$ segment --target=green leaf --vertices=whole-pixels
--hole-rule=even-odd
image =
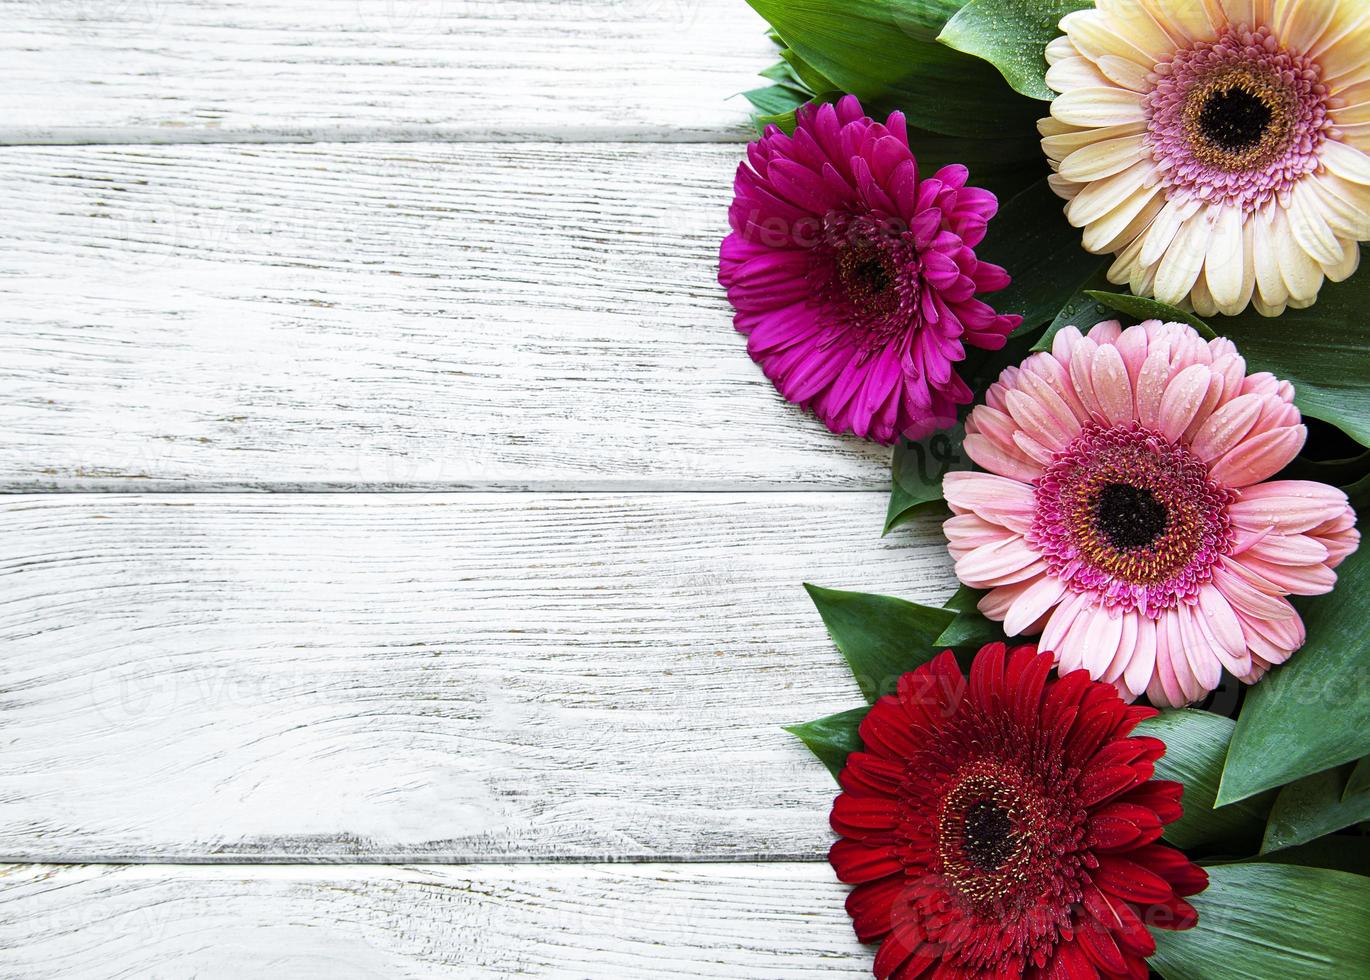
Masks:
[[[1093,6],[1092,0],[970,0],[944,27],[937,40],[955,49],[980,58],[995,66],[1014,90],[1034,99],[1049,101],[1056,95],[1045,81],[1047,66],[1044,53],[1048,43],[1061,33],[1058,25],[1061,18],[1071,12]]]
[[[802,58],[797,52],[790,48],[782,49],[781,55],[783,59],[790,67],[794,75],[807,90],[814,93],[829,91],[840,89],[838,85],[823,75]]]
[[[1370,630],[1365,629],[1364,601],[1370,590],[1370,548],[1363,547],[1347,558],[1338,570],[1339,582],[1332,595],[1296,600],[1307,630],[1308,642],[1287,663],[1273,670],[1247,694],[1229,750],[1218,800],[1223,803],[1244,799],[1256,793],[1370,754],[1370,690],[1366,689],[1366,664],[1370,662]]]
[[[951,622],[956,614],[949,610],[925,606],[889,596],[832,590],[806,584],[806,589],[818,610],[835,644],[846,660],[868,703],[874,703],[880,696],[894,692],[899,676],[929,661],[940,649],[933,646],[934,640]]]
[[[1229,740],[1235,726],[1231,719],[1202,710],[1180,709],[1166,711],[1140,724],[1135,733],[1154,736],[1167,744],[1166,754],[1156,763],[1156,778],[1179,781],[1184,787],[1182,818],[1166,827],[1164,837],[1177,846],[1185,849],[1220,842],[1232,853],[1253,851],[1260,841],[1271,800],[1269,796],[1213,809]]]
[[[1189,324],[1206,340],[1216,339],[1217,335],[1207,323],[1195,315],[1146,297],[1102,291],[1088,290],[1088,295],[1100,303],[1139,322],[1151,319],[1159,319],[1165,322],[1180,322]]]
[[[742,93],[759,113],[766,115],[777,115],[792,111],[809,100],[809,96],[787,86],[773,85],[766,87],[747,91]]]
[[[1274,852],[1247,861],[1271,862],[1346,871],[1361,875],[1370,875],[1370,837],[1336,834],[1326,836],[1306,844]]]
[[[1158,949],[1149,964],[1167,980],[1282,980],[1334,980],[1370,976],[1370,930],[1365,929],[1365,909],[1370,903],[1370,879],[1345,872],[1270,863],[1235,863],[1209,867],[1210,883],[1205,891],[1189,899],[1200,914],[1197,926],[1185,931],[1152,930]]]
[[[784,730],[797,736],[825,765],[836,779],[839,775],[849,754],[863,748],[859,733],[859,724],[870,709],[864,706],[802,724],[786,726]]]
[[[1370,794],[1356,794],[1343,798],[1354,765],[1348,764],[1306,777],[1286,786],[1280,790],[1270,814],[1261,848],[1262,854],[1304,843],[1370,818]]]
[[[938,432],[919,442],[900,441],[895,447],[892,458],[892,489],[888,507],[884,533],[891,531],[920,513],[931,510],[945,517],[947,512],[943,504],[942,481],[948,472],[970,469],[972,464],[962,447],[964,428],[959,424],[952,428]]]
[[[1034,103],[1013,93],[990,65],[927,39],[927,29],[937,9],[920,0],[847,0],[839,5],[827,0],[747,0],[771,24],[797,56],[840,89],[855,94],[871,107],[897,107],[905,111],[912,125],[948,135],[998,138],[1007,133],[1030,132],[1042,110]]]
[[[939,648],[945,647],[965,652],[973,652],[987,644],[1006,641],[1001,624],[990,620],[978,612],[977,603],[986,592],[962,585],[944,606],[957,612],[956,619],[937,637],[934,645]]]
[[[1043,179],[1022,191],[1002,206],[990,223],[987,236],[977,250],[978,258],[1003,266],[1013,276],[1011,285],[987,297],[990,303],[999,313],[1016,313],[1024,317],[1018,333],[1027,333],[1056,316],[1063,306],[1104,264],[1105,258],[1090,255],[1083,250],[1079,230],[1070,226],[1063,213],[1063,204]]]
[[[1232,339],[1252,370],[1266,370],[1294,384],[1296,391],[1295,404],[1306,414],[1336,425],[1362,445],[1370,447],[1370,384],[1366,384],[1366,366],[1370,359],[1370,276],[1362,272],[1341,283],[1325,283],[1314,306],[1301,310],[1290,309],[1278,318],[1263,318],[1252,309],[1236,317],[1213,317],[1209,322],[1217,332]],[[1361,245],[1362,263],[1366,262],[1367,248]]]
[[[1358,761],[1349,776],[1343,794],[1343,799],[1347,799],[1370,791],[1370,755]]]
[[[1090,287],[1096,285],[1108,285],[1102,266],[1083,288],[1068,299],[1032,348],[1032,352],[1049,351],[1056,334],[1066,326],[1075,326],[1084,331],[1101,321],[1109,318],[1109,309],[1089,295]]]
[[[949,136],[909,127],[909,139],[911,148],[917,160],[920,174],[930,176],[942,167],[952,164],[963,164],[969,171],[968,184],[989,190],[1004,202],[1046,175],[1047,167],[1038,141],[1031,132],[1012,137],[990,139]],[[988,294],[988,302],[997,308],[994,294]],[[991,219],[990,232],[996,229],[997,219]]]

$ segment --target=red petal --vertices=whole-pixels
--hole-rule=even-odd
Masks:
[[[874,880],[904,871],[903,866],[887,847],[877,846],[872,847],[860,842],[848,839],[841,839],[834,843],[829,853],[829,860],[839,880],[846,883],[857,884]]]
[[[1191,928],[1198,922],[1198,912],[1182,898],[1176,897],[1165,902],[1153,904],[1147,910],[1147,921],[1152,927],[1170,930],[1182,930]]]
[[[1114,766],[1101,769],[1091,769],[1081,776],[1077,785],[1080,802],[1088,807],[1112,798],[1147,780],[1150,775],[1149,771],[1138,771],[1138,766]]]
[[[981,648],[974,658],[970,673],[970,695],[973,702],[983,710],[990,711],[995,709],[1003,696],[1006,649],[1004,643],[992,643]]]
[[[1021,665],[1015,676],[1011,663],[1009,685],[1013,693],[1013,713],[1020,725],[1030,730],[1038,725],[1046,683],[1052,664],[1052,657],[1050,653],[1035,654],[1031,657],[1021,656],[1015,658],[1015,662]],[[1016,651],[1036,650],[1030,647],[1019,647]]]
[[[928,663],[901,677],[898,688],[899,699],[908,714],[915,722],[936,731],[954,714],[966,690],[966,680],[953,654],[949,651],[944,651]]]
[[[1088,843],[1092,848],[1107,851],[1129,849],[1137,844],[1141,839],[1141,832],[1135,824],[1127,820],[1115,817],[1095,815],[1089,823]]]
[[[923,933],[914,920],[910,919],[899,923],[890,933],[882,943],[875,957],[873,967],[874,975],[882,980],[891,976],[922,945]]]
[[[1182,785],[1177,782],[1153,779],[1121,796],[1116,802],[1124,802],[1146,807],[1154,811],[1164,825],[1179,819],[1182,814],[1182,808],[1179,803],[1183,790]]]
[[[1153,954],[1156,948],[1153,938],[1130,906],[1120,899],[1111,898],[1092,885],[1084,889],[1084,905],[1094,919],[1110,931],[1125,951],[1138,956],[1147,957]]]
[[[904,765],[899,761],[885,759],[867,752],[855,752],[848,756],[846,764],[839,777],[839,783],[844,791],[858,797],[880,796],[893,797],[905,778]]]
[[[903,709],[898,698],[888,695],[879,698],[860,724],[859,734],[867,751],[887,759],[903,760],[919,752],[923,746],[913,721]]]
[[[1057,947],[1055,956],[1046,971],[1046,976],[1052,980],[1097,980],[1098,972],[1089,959],[1074,942],[1065,942]]]
[[[1165,901],[1173,896],[1173,891],[1169,883],[1159,875],[1135,862],[1115,855],[1105,854],[1099,856],[1099,868],[1094,871],[1094,880],[1102,890],[1130,902],[1145,904]]]
[[[904,885],[903,876],[893,876],[875,882],[858,885],[847,897],[846,908],[853,921],[853,926],[860,942],[871,942],[887,934],[894,925],[895,908]]]
[[[1093,963],[1102,971],[1114,974],[1120,974],[1126,971],[1127,965],[1122,953],[1108,931],[1091,919],[1086,918],[1079,920],[1077,930],[1077,943]]]
[[[886,836],[897,824],[898,805],[895,800],[876,797],[862,798],[843,793],[836,798],[830,818],[831,827],[840,835],[862,840],[875,836]]]

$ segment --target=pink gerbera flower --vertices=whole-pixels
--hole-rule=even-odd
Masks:
[[[732,232],[721,245],[719,278],[736,310],[735,326],[749,336],[748,351],[786,399],[813,410],[833,432],[848,432],[889,444],[902,434],[916,439],[955,422],[957,405],[969,403],[973,395],[952,366],[965,357],[965,345],[998,350],[1022,318],[997,314],[974,295],[1003,288],[1010,279],[1001,267],[978,261],[972,248],[981,241],[998,202],[990,192],[966,186],[967,168],[950,165],[921,180],[901,112],[893,113],[883,125],[864,115],[857,99],[849,95],[835,105],[801,108],[793,137],[772,126],[748,148],[748,161],[738,167],[729,219]]]
[[[1265,481],[1293,460],[1307,436],[1289,384],[1265,372],[1247,376],[1245,362],[1226,338],[1205,342],[1188,325],[1151,321],[1123,330],[1117,321],[1102,322],[1084,336],[1072,326],[1057,333],[1052,348],[1006,370],[967,419],[965,449],[988,472],[948,473],[943,491],[955,515],[944,524],[958,576],[966,585],[990,590],[980,603],[982,613],[1003,623],[1008,635],[1042,633],[1040,648],[1054,651],[1061,673],[1085,667],[1093,678],[1114,683],[1130,698],[1145,692],[1155,704],[1176,706],[1197,700],[1218,685],[1223,667],[1248,684],[1291,655],[1305,641],[1301,619],[1285,596],[1325,593],[1336,583],[1335,567],[1358,546],[1355,516],[1342,490],[1311,481]]]

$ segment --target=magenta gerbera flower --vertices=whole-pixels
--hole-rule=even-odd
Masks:
[[[1248,684],[1288,657],[1305,641],[1302,622],[1286,596],[1330,592],[1338,564],[1358,546],[1355,516],[1343,491],[1314,481],[1268,479],[1294,459],[1307,436],[1289,384],[1265,372],[1247,376],[1245,363],[1227,338],[1205,342],[1189,325],[1152,321],[1123,330],[1117,321],[1102,322],[1084,336],[1073,326],[1058,332],[1050,349],[1006,370],[967,419],[965,450],[988,473],[948,473],[943,492],[955,515],[944,524],[958,576],[966,585],[990,590],[979,604],[984,615],[1003,621],[1008,635],[1041,633],[1040,647],[1055,653],[1061,673],[1083,668],[1134,698],[1145,691],[1154,704],[1176,706],[1197,700],[1218,685],[1223,667]]]
[[[801,108],[793,137],[772,126],[748,148],[748,161],[738,167],[729,219],[732,231],[721,246],[719,278],[736,310],[735,326],[748,337],[748,351],[786,399],[812,410],[833,432],[850,432],[888,444],[902,434],[916,439],[955,422],[957,405],[969,403],[973,394],[953,368],[965,355],[965,345],[998,350],[1022,318],[999,314],[974,296],[1003,288],[1010,280],[1002,268],[976,259],[973,249],[983,238],[998,201],[989,191],[966,186],[967,168],[955,164],[921,180],[901,112],[892,113],[883,125],[864,115],[857,99],[849,95],[836,104]]]

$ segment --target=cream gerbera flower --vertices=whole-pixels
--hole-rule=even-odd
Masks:
[[[1108,279],[1171,304],[1190,303],[1200,315],[1235,314],[1252,304],[1266,317],[1313,304],[1325,278],[1340,282],[1356,271],[1360,241],[1370,239],[1370,14],[1367,0],[1098,0],[1097,9],[1074,12],[1060,22],[1065,35],[1047,45],[1048,84],[1060,94],[1040,124],[1043,146],[1056,172],[1050,179],[1090,252],[1116,254]]]

